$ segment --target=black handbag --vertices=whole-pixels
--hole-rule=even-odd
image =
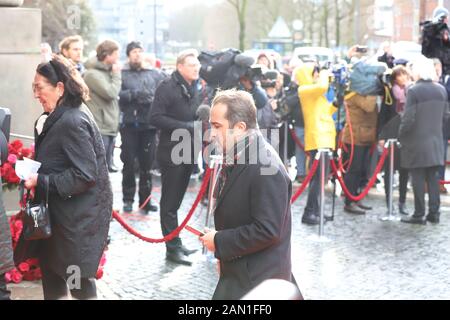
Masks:
[[[50,213],[48,207],[49,189],[49,185],[48,176],[45,176],[46,192],[46,199],[38,204],[32,204],[30,197],[30,190],[27,191],[26,204],[24,209],[23,224],[23,235],[25,240],[35,240],[46,239],[50,237],[52,233],[51,230]]]

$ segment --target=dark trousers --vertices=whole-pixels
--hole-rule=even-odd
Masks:
[[[135,159],[137,158],[139,166],[139,205],[141,205],[151,193],[152,185],[152,177],[150,171],[151,170],[155,154],[155,142],[156,130],[139,130],[135,128],[125,127],[120,130],[122,140],[121,151],[121,159],[123,163],[123,177],[122,181],[123,199],[124,202],[133,202],[136,191],[135,164]]]
[[[321,166],[319,161],[319,165],[315,174],[310,182],[308,196],[306,206],[304,211],[304,215],[319,215],[320,207],[320,201],[321,179]],[[327,181],[330,167],[329,162],[329,156],[325,161],[325,185]],[[311,161],[309,162],[310,169],[317,153],[317,150],[311,150],[310,153],[310,157]]]
[[[367,171],[366,167],[370,159],[370,146],[358,146],[354,145],[353,158],[350,166],[347,172],[344,176],[344,181],[347,187],[351,194],[357,196],[361,181],[365,176],[366,171]],[[345,200],[345,205],[350,205],[353,201],[346,197]],[[350,153],[351,149],[351,145],[346,145]],[[345,156],[346,159],[350,158],[348,152]]]
[[[108,167],[109,168],[110,168],[113,162],[113,154],[115,146],[115,142],[116,138],[115,136],[103,135],[102,134],[102,139],[104,144],[106,156],[106,160]]]
[[[43,291],[45,300],[52,300],[65,299],[68,297],[68,293],[69,289],[65,279],[55,273],[49,269],[42,265],[41,264],[42,279]],[[95,280],[92,278],[80,278],[80,288],[70,289],[71,296],[76,299],[81,300],[96,299],[97,297]]]
[[[10,292],[7,288],[5,277],[5,274],[0,274],[0,300],[10,300]]]
[[[169,166],[161,166],[161,183],[162,185],[161,190],[160,213],[161,226],[164,237],[178,227],[178,217],[177,212],[181,204],[188,186],[194,165],[188,164],[181,164],[183,165]],[[177,237],[166,243],[167,250],[174,250],[182,245],[181,239]]]
[[[439,180],[439,166],[434,167],[422,168],[418,168],[410,169],[410,173],[412,178],[412,182],[414,194],[414,198],[415,208],[414,216],[425,216],[425,182],[428,188],[429,202],[429,213],[439,215],[440,203]]]
[[[439,170],[440,180],[445,180],[446,163],[447,159],[448,140],[448,139],[443,138],[445,139],[443,140],[444,150],[444,165],[439,167]]]
[[[399,203],[405,203],[406,199],[407,188],[407,184],[409,179],[409,171],[400,167],[400,150],[396,145],[394,152],[394,174],[396,170],[399,172]],[[384,164],[384,184],[385,190],[386,200],[387,204],[389,200],[389,194],[390,172],[390,156],[388,156]]]

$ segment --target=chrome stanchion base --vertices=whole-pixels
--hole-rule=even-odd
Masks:
[[[307,237],[308,242],[309,241],[319,243],[329,243],[333,240],[324,235],[314,234],[313,234]]]
[[[402,218],[396,215],[389,215],[389,214],[379,218],[379,220],[384,221],[400,221],[401,219]]]

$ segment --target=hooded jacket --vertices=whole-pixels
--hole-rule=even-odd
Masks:
[[[337,109],[327,100],[326,96],[329,86],[329,79],[326,72],[322,70],[318,81],[314,84],[313,77],[314,64],[305,64],[296,71],[295,77],[299,86],[298,92],[301,103],[301,106],[304,118],[305,130],[305,151],[315,150],[325,148],[335,149],[335,144],[336,130],[332,115]]]
[[[112,66],[111,66],[99,61],[96,57],[92,57],[85,65],[87,70],[84,74],[83,77],[90,91],[90,100],[86,102],[102,135],[112,136],[116,136],[119,129],[119,116],[120,114],[118,100],[119,94],[121,87],[121,72],[113,73],[111,70]]]

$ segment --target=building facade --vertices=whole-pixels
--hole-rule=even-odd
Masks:
[[[97,21],[98,35],[99,41],[106,39],[113,39],[120,43],[122,49],[131,41],[142,41],[145,51],[154,53],[158,56],[164,55],[164,47],[163,43],[167,40],[167,36],[169,25],[168,13],[165,9],[164,1],[160,0],[118,0],[114,1],[106,0],[90,0],[91,6]],[[120,50],[123,58],[125,54],[125,50]]]

